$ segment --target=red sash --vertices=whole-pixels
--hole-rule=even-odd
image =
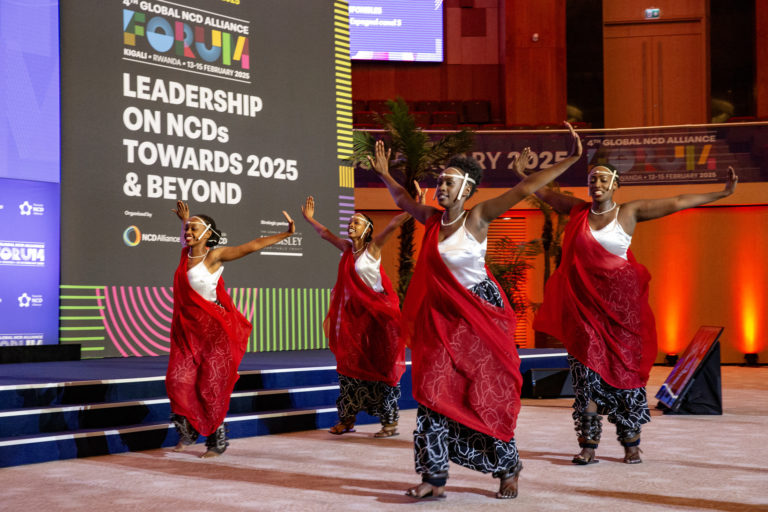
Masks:
[[[459,283],[445,264],[438,251],[438,241],[440,213],[428,219],[420,255],[405,300],[403,311],[411,342],[414,398],[423,405],[468,427],[507,442],[513,438],[519,409],[522,379],[519,368],[520,362],[514,341],[515,315],[503,293],[504,307],[500,308],[487,303]]]
[[[543,303],[536,315],[533,329],[547,333],[561,340],[571,355],[596,372],[611,386],[622,389],[644,387],[657,354],[655,322],[648,301],[648,287],[650,275],[645,267],[637,262],[630,251],[626,260],[605,250],[591,233],[588,223],[589,203],[574,207],[564,233],[562,261],[547,283]]]
[[[405,343],[402,335],[401,316],[398,298],[386,274],[380,269],[384,293],[378,293],[364,283],[355,270],[355,261],[351,248],[343,253],[338,269],[337,281],[332,291],[329,310],[324,322],[324,331],[329,340],[329,346],[337,361],[337,371],[343,375],[363,380],[384,382],[391,386],[396,386],[405,370]]]
[[[225,288],[224,281],[220,278],[217,285],[217,298],[221,306],[206,300],[191,287],[187,275],[188,248],[184,248],[174,278],[174,306],[170,338],[171,346],[166,382],[167,391],[173,412],[186,417],[201,435],[211,435],[223,421],[229,408],[230,395],[239,376],[237,370],[247,347],[247,343],[252,327],[250,323],[235,307]]]

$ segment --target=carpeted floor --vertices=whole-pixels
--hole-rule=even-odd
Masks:
[[[498,483],[489,477],[452,464],[445,500],[417,502],[403,495],[403,490],[419,481],[413,470],[412,439],[416,411],[404,411],[401,420],[401,436],[382,440],[370,438],[377,426],[365,425],[356,433],[335,437],[321,430],[235,440],[223,457],[203,460],[196,457],[205,450],[201,443],[182,453],[158,450],[0,469],[0,510],[49,512],[60,511],[271,511],[474,510],[534,510],[725,511],[768,510],[768,368],[722,367],[725,414],[721,416],[665,416],[654,413],[653,420],[643,431],[644,464],[632,465],[621,464],[623,451],[608,426],[598,453],[601,463],[587,466],[573,466],[569,459],[578,451],[570,415],[570,399],[524,400],[516,436],[525,468],[521,474],[519,498],[507,501],[492,499]],[[657,402],[653,397],[670,368],[654,367],[648,389],[651,407]]]

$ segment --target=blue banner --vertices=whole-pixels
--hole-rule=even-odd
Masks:
[[[587,169],[596,164],[610,164],[618,168],[622,185],[663,185],[724,182],[728,166],[734,166],[741,182],[768,182],[768,125],[764,123],[705,125],[604,130],[579,130],[583,145],[584,157],[564,173],[557,181],[562,186],[586,186]],[[481,186],[505,188],[513,186],[519,181],[511,166],[524,146],[532,149],[528,170],[538,170],[549,167],[566,158],[569,152],[567,131],[540,130],[536,131],[489,131],[477,133],[472,154],[485,170]],[[373,172],[358,168],[355,172],[355,186],[360,187],[376,187],[383,186]],[[372,131],[374,137],[384,136],[382,132]],[[425,186],[433,186],[433,180],[426,180]],[[435,139],[443,134],[432,132]]]
[[[59,238],[60,186],[56,183],[51,183],[0,178],[0,346],[58,344],[58,328]]]

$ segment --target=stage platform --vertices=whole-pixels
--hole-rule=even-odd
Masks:
[[[170,412],[164,381],[168,357],[147,357],[142,358],[118,358],[2,365],[0,379],[0,467],[62,459],[150,449],[174,445],[179,441],[169,420]],[[239,369],[241,376],[234,390],[227,419],[230,439],[328,427],[337,421],[335,401],[339,391],[334,356],[327,350],[246,354]],[[522,374],[534,369],[567,367],[565,351],[556,349],[520,350]],[[401,382],[402,394],[400,408],[405,410],[417,407],[411,393],[410,361]],[[358,417],[358,424],[377,423],[377,419],[362,413]]]

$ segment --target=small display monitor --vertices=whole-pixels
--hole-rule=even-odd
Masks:
[[[443,62],[443,0],[349,0],[350,57],[354,60],[409,61],[422,62]]]

